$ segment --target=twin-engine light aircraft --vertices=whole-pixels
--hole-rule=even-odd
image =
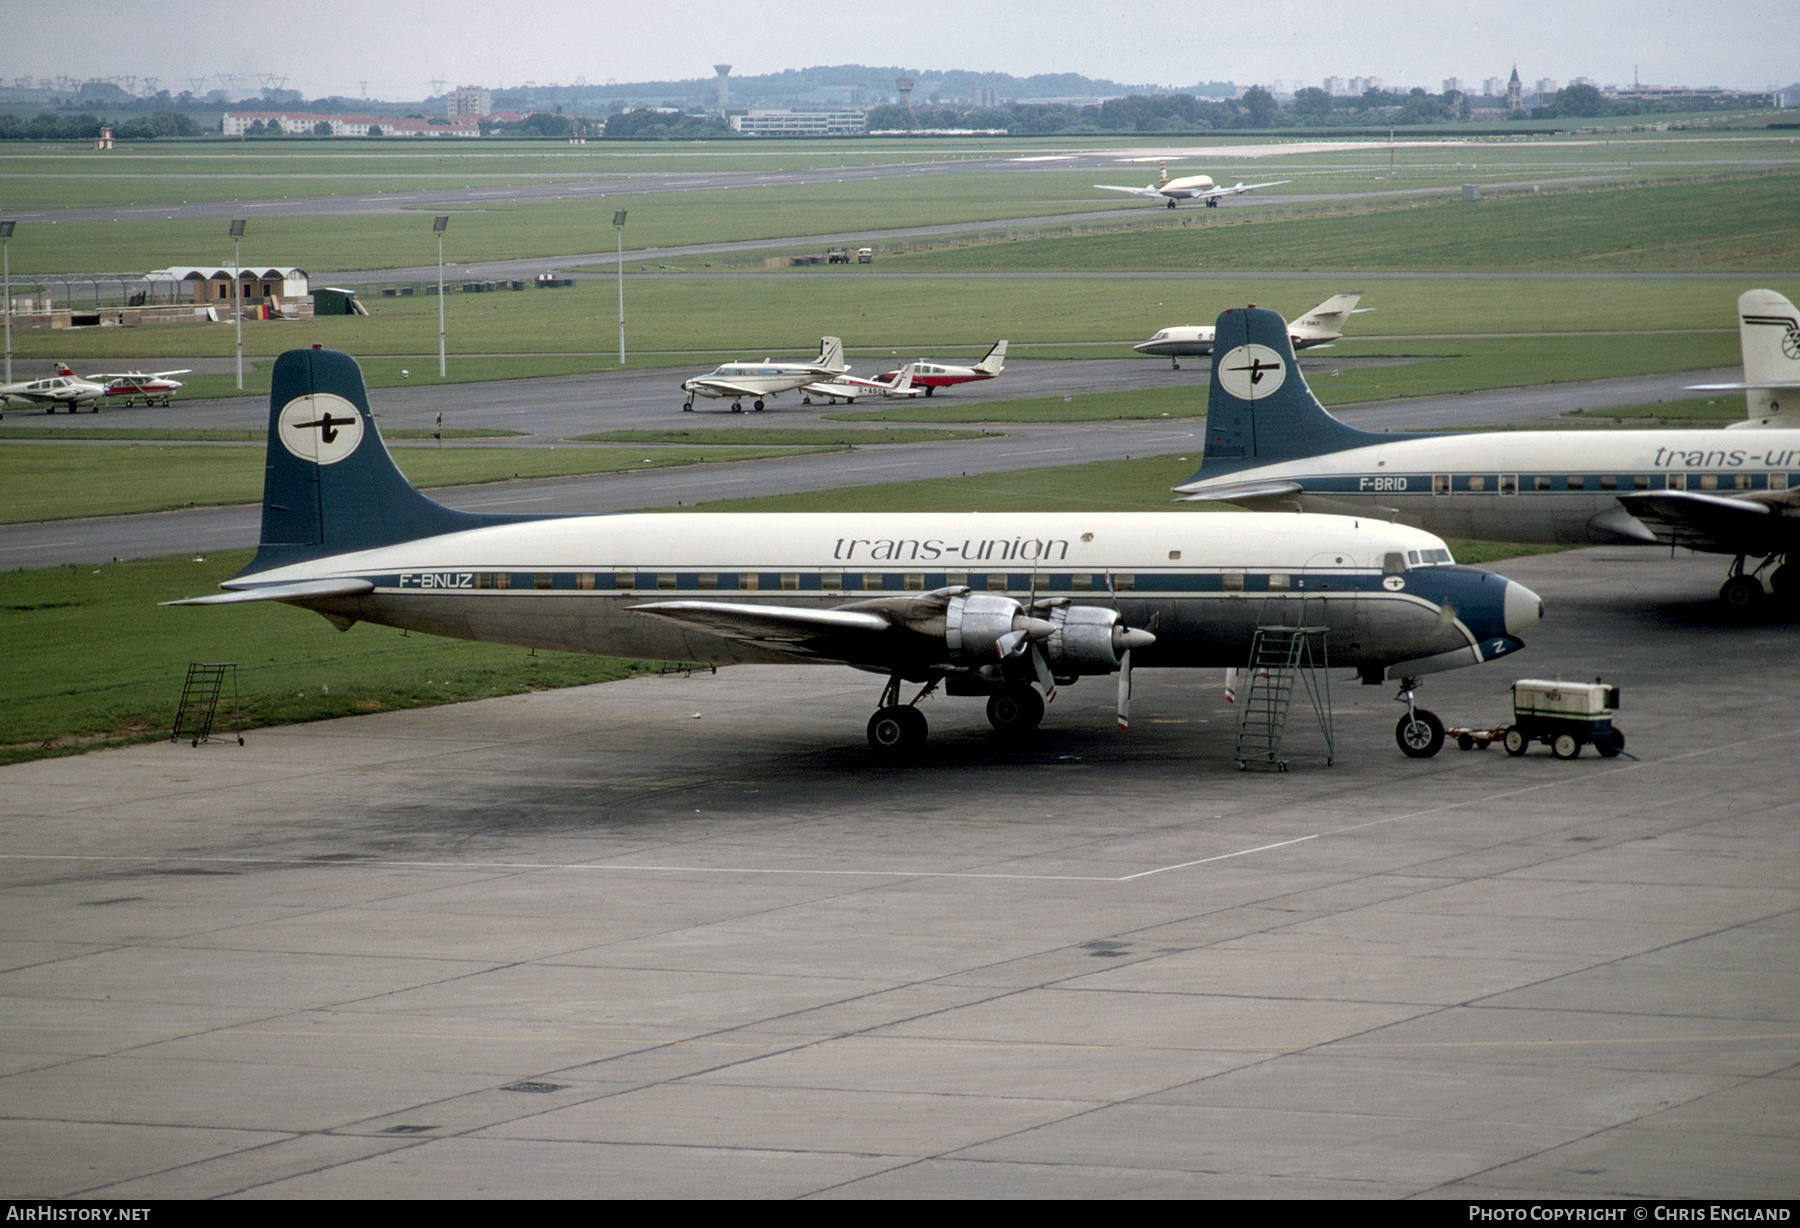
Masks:
[[[1229,311],[1219,317],[1204,463],[1177,491],[1190,500],[1225,500],[1250,508],[1377,516],[1455,537],[1521,543],[1662,545],[1736,556],[1719,597],[1735,609],[1753,606],[1764,597],[1763,571],[1778,597],[1800,598],[1800,572],[1793,559],[1800,540],[1800,415],[1781,411],[1780,398],[1800,399],[1800,315],[1786,298],[1770,290],[1751,290],[1739,298],[1745,382],[1721,387],[1747,390],[1752,418],[1727,430],[1522,431],[1424,435],[1369,433],[1331,417],[1313,396],[1293,361],[1286,325],[1272,311]],[[1746,571],[1748,557],[1762,562]]]
[[[760,363],[735,362],[723,364],[707,375],[686,380],[680,387],[687,395],[682,407],[685,412],[692,412],[695,396],[732,400],[731,413],[743,413],[742,399],[752,398],[754,411],[764,411],[766,399],[822,379],[831,379],[850,369],[844,360],[842,342],[838,337],[823,337],[819,357],[812,363],[779,363],[767,358]]]
[[[1159,167],[1158,182],[1140,188],[1125,186],[1095,184],[1095,188],[1166,201],[1168,209],[1174,209],[1183,200],[1201,200],[1208,208],[1216,208],[1222,198],[1291,182],[1281,181],[1248,185],[1241,182],[1229,188],[1219,187],[1209,175],[1195,175],[1170,179],[1165,162]]]
[[[1326,346],[1339,339],[1351,315],[1373,309],[1358,309],[1356,305],[1362,296],[1361,292],[1336,294],[1302,316],[1288,323],[1289,339],[1294,349]],[[1179,357],[1206,356],[1213,354],[1214,326],[1175,326],[1159,330],[1153,337],[1131,347],[1140,353],[1170,357],[1172,369],[1180,370]]]
[[[937,388],[997,378],[1003,370],[1008,341],[1003,339],[997,342],[975,367],[964,367],[920,359],[909,365],[912,371],[912,386],[924,389],[925,395],[929,398]],[[901,375],[900,370],[883,373],[876,378],[881,382],[891,384],[897,382]]]
[[[70,413],[75,413],[83,404],[90,405],[96,414],[99,409],[99,404],[109,394],[105,384],[80,378],[62,366],[57,375],[33,380],[0,385],[0,406],[13,401],[43,406],[46,414],[54,413],[59,406],[67,406]]]
[[[545,649],[698,663],[829,663],[850,665],[886,678],[867,738],[879,752],[916,752],[928,732],[917,701],[940,687],[952,695],[986,698],[989,722],[1008,733],[1033,729],[1058,689],[1084,677],[1119,675],[1119,722],[1125,725],[1132,667],[1242,666],[1258,625],[1327,627],[1330,662],[1376,681],[1471,665],[1513,652],[1542,612],[1536,595],[1498,575],[1453,565],[1442,541],[1427,533],[1374,520],[1300,515],[1146,513],[481,515],[446,508],[415,491],[391,461],[372,420],[359,367],[344,353],[301,349],[280,356],[273,377],[261,539],[257,557],[219,593],[176,605],[280,601],[316,611],[342,630],[361,620],[441,635]],[[902,703],[903,683],[921,690]]]

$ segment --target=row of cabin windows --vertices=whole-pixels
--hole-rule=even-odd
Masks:
[[[1656,476],[1661,476],[1661,489],[1679,490],[1688,489],[1690,475],[1683,473],[1666,473],[1659,475],[1529,475],[1530,489],[1538,491],[1561,490],[1651,490]],[[1697,475],[1696,488],[1702,490],[1748,490],[1755,488],[1754,475],[1747,473]],[[1452,493],[1454,488],[1480,493],[1488,488],[1488,479],[1483,475],[1472,475],[1463,480],[1440,474],[1432,477],[1432,492],[1440,495]],[[1495,489],[1502,495],[1516,494],[1520,488],[1519,475],[1503,474],[1497,476]],[[1768,473],[1765,489],[1776,490],[1787,489],[1787,473]]]
[[[1067,576],[1070,592],[1108,592],[1106,573],[1074,573]],[[514,572],[476,572],[472,584],[477,589],[509,590],[514,587]],[[865,591],[884,591],[888,573],[849,573],[850,588]],[[736,591],[758,591],[770,573],[744,572],[735,574]],[[845,589],[846,572],[819,572],[817,588],[828,591]],[[699,573],[695,574],[695,586],[702,591],[720,590],[721,575],[729,582],[732,573]],[[615,589],[627,591],[638,589],[638,572],[622,570],[612,574]],[[772,573],[780,591],[801,591],[801,573]],[[902,573],[900,591],[926,591],[925,573]],[[989,573],[985,577],[986,590],[1003,593],[1009,590],[1008,573]],[[1135,576],[1130,574],[1111,575],[1110,591],[1127,592],[1135,590]],[[654,573],[657,590],[676,590],[679,586],[678,573]],[[596,572],[578,572],[574,574],[574,588],[587,591],[596,589]],[[555,573],[531,573],[531,587],[542,590],[555,589]],[[970,582],[966,573],[946,573],[945,586],[966,586]]]

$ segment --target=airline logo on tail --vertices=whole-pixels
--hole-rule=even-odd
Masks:
[[[1744,314],[1742,320],[1744,325],[1765,325],[1778,327],[1785,330],[1781,343],[1782,354],[1789,359],[1800,360],[1800,321],[1792,317]]]
[[[327,393],[315,393],[294,398],[283,407],[278,417],[278,436],[287,451],[300,460],[323,466],[344,460],[355,452],[362,439],[363,429],[362,418],[356,407],[342,397]]]
[[[1272,395],[1283,386],[1286,376],[1286,364],[1281,355],[1271,348],[1258,344],[1247,344],[1235,348],[1223,356],[1218,363],[1219,384],[1230,394],[1240,400],[1253,401]]]

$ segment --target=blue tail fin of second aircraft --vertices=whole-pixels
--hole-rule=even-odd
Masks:
[[[258,554],[244,575],[297,562],[477,527],[536,517],[482,515],[449,509],[419,493],[396,467],[375,427],[359,366],[344,352],[305,348],[282,353],[273,371],[262,523]]]
[[[1296,364],[1286,321],[1274,311],[1252,307],[1228,310],[1218,317],[1215,329],[1204,463],[1196,477],[1213,476],[1259,465],[1314,456],[1380,442],[1384,436],[1352,427],[1331,416],[1312,394]]]

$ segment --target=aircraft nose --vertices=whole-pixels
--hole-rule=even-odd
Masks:
[[[1519,636],[1543,618],[1543,601],[1537,594],[1518,582],[1509,580],[1504,591],[1503,602],[1503,618],[1508,635]]]

